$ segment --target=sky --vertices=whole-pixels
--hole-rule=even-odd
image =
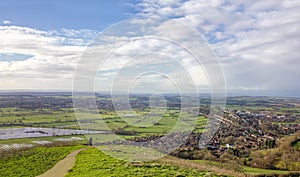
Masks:
[[[214,53],[222,70],[222,74],[227,92],[233,93],[258,94],[276,94],[292,96],[300,96],[300,84],[299,80],[300,72],[300,0],[273,0],[267,1],[255,0],[251,1],[235,0],[141,0],[132,1],[126,0],[103,1],[91,0],[87,1],[71,0],[60,1],[56,0],[49,1],[31,0],[24,1],[18,0],[1,0],[0,8],[0,90],[63,90],[70,91],[73,87],[74,73],[78,64],[84,60],[83,55],[97,37],[103,30],[113,28],[112,25],[131,18],[160,19],[164,22],[175,21],[185,24],[203,37],[203,44],[209,47]],[[133,90],[149,92],[166,92],[178,89],[175,84],[183,85],[184,79],[178,79],[187,73],[196,88],[202,91],[210,91],[212,72],[195,65],[184,50],[179,49],[169,43],[158,42],[163,47],[148,46],[158,43],[157,42],[144,40],[143,44],[137,43],[128,45],[129,48],[135,46],[134,51],[146,48],[152,51],[151,55],[141,55],[137,58],[133,58],[133,53],[119,49],[108,64],[98,74],[97,90],[106,91],[111,89],[111,85],[119,71],[124,76],[136,76],[131,80],[121,79],[116,85],[125,87],[129,85]],[[159,36],[163,32],[170,35],[174,33],[187,36],[186,31],[173,28],[162,23],[157,25],[160,32],[150,34]],[[119,34],[127,30],[126,26],[119,25],[118,30],[113,31],[113,41],[122,39]],[[154,50],[164,53],[173,54],[166,56],[153,54]],[[142,73],[142,70],[148,70],[154,67],[156,72]],[[180,63],[184,68],[174,67]],[[127,60],[130,55],[132,61]],[[152,61],[153,57],[158,59]],[[127,59],[123,59],[126,54]]]

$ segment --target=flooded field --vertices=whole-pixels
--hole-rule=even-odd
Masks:
[[[40,128],[30,127],[26,127],[24,128],[16,128],[6,129],[0,130],[0,140],[12,139],[19,138],[23,138],[40,137],[55,136],[72,135],[76,135],[95,134],[103,134],[108,133],[104,131],[100,131],[80,130],[65,129],[47,128]]]
[[[35,145],[31,144],[20,143],[22,144],[13,143],[15,144],[1,144],[0,146],[0,150],[16,149],[27,148],[32,147]]]
[[[37,145],[43,145],[50,144],[57,141],[62,141],[66,142],[71,141],[75,141],[84,140],[84,138],[76,137],[69,137],[67,138],[57,138],[49,140],[39,140],[29,141],[25,143],[16,143],[0,144],[0,150],[18,149],[27,148],[33,147]]]

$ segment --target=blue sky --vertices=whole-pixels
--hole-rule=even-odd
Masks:
[[[134,17],[143,17],[147,19],[161,18],[167,21],[175,20],[182,22],[201,34],[206,40],[218,59],[223,71],[228,92],[259,93],[278,93],[299,95],[300,85],[299,78],[300,72],[299,68],[300,64],[300,0],[275,0],[269,1],[255,0],[251,1],[237,0],[136,0],[114,0],[110,1],[94,0],[83,1],[79,0],[54,0],[50,1],[42,0],[0,0],[0,90],[34,89],[41,90],[72,90],[73,74],[86,46],[103,30],[116,23]],[[187,72],[197,79],[201,80],[201,87],[209,88],[209,86],[200,71],[187,61]],[[164,27],[163,32],[173,34],[184,34],[183,30]],[[104,72],[106,76],[113,76],[116,68],[112,65]],[[170,76],[180,76],[180,72],[168,70]],[[124,61],[120,60],[113,64],[118,67]],[[160,84],[151,84],[148,76],[146,84],[155,86]],[[173,50],[171,54],[177,55],[179,51]],[[154,83],[162,83],[158,80],[153,80]]]
[[[112,1],[92,0],[85,1],[79,0],[53,0],[49,1],[41,0],[2,0],[0,3],[0,18],[2,21],[7,20],[13,24],[46,30],[63,28],[72,29],[92,29],[101,31],[102,30],[110,25],[130,17],[130,13],[134,13],[134,9],[124,0],[110,0]]]

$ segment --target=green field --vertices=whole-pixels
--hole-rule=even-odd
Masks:
[[[51,109],[37,109],[33,110],[14,108],[1,108],[0,117],[0,124],[6,124],[4,125],[15,124],[29,124],[35,126],[43,126],[47,127],[58,126],[71,123],[73,124],[77,122],[75,115],[73,112],[73,109],[49,110]]]
[[[73,109],[62,109],[58,110],[40,109],[31,110],[15,108],[0,108],[0,124],[2,124],[1,129],[25,127],[28,126],[36,127],[59,128],[64,128],[79,129],[81,128],[93,130],[114,130],[131,131],[135,132],[137,136],[142,136],[152,134],[164,134],[170,132],[175,127],[177,130],[188,129],[195,132],[201,132],[205,130],[207,119],[203,116],[199,116],[196,121],[189,114],[182,112],[181,115],[184,120],[180,126],[174,127],[179,118],[178,110],[167,110],[161,117],[157,116],[147,117],[146,123],[141,123],[137,125],[131,122],[133,120],[121,118],[113,111],[103,111],[99,114],[86,112],[76,114],[80,117],[77,120]],[[145,109],[144,111],[136,110],[136,114],[143,116],[143,115],[147,115],[150,110]],[[81,121],[80,126],[78,125],[78,121]],[[194,124],[194,128],[190,126]]]

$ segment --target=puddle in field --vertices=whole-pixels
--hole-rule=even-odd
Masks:
[[[19,144],[18,143],[10,144],[0,144],[0,150],[16,149],[27,148],[33,147],[33,146],[38,144],[39,145],[51,144],[52,142],[50,141],[42,140],[40,141],[30,141],[34,144],[27,144],[23,143]],[[77,137],[72,137],[70,138],[58,138],[53,140],[58,141],[68,141],[79,140],[83,140],[83,138]]]
[[[9,139],[22,138],[41,137],[54,136],[71,135],[75,135],[94,134],[103,134],[108,133],[104,131],[100,131],[80,130],[63,129],[49,128],[38,128],[30,127],[26,127],[24,128],[18,128],[4,129],[0,130],[0,140]]]
[[[82,140],[85,138],[76,137],[73,137],[69,138],[58,138],[53,140],[60,141],[73,141],[78,140]]]
[[[31,144],[20,144],[14,143],[16,144],[0,144],[0,149],[5,149],[3,150],[12,149],[17,149],[29,147],[33,147],[33,145]]]
[[[50,141],[33,141],[31,142],[37,144],[41,145],[53,143]]]

